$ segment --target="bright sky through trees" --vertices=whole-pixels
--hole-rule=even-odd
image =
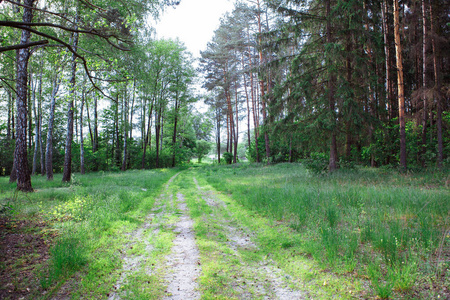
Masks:
[[[159,22],[155,25],[157,38],[172,38],[174,39],[178,37],[180,41],[184,42],[188,49],[195,57],[199,57],[199,51],[206,49],[206,45],[212,38],[214,30],[218,28],[220,19],[225,12],[233,10],[233,1],[229,0],[181,0],[180,4],[175,8],[169,8],[163,13]]]

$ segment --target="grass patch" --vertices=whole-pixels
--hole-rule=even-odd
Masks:
[[[298,233],[298,243],[278,237],[263,236],[261,242],[271,247],[277,245],[284,250],[296,250],[312,257],[321,264],[321,268],[344,274],[349,272],[362,278],[369,278],[374,291],[380,297],[385,299],[402,295],[418,295],[429,289],[445,298],[446,294],[444,287],[447,280],[435,275],[445,273],[442,265],[433,263],[438,257],[438,253],[448,252],[450,241],[448,234],[450,222],[450,193],[445,183],[449,175],[446,171],[411,173],[406,175],[381,169],[358,168],[351,170],[341,170],[329,175],[322,175],[311,172],[297,164],[282,164],[270,166],[240,164],[231,166],[215,166],[205,167],[202,171],[207,181],[216,189],[232,196],[235,201],[247,209],[272,220],[273,224],[280,223],[288,226]],[[376,262],[377,272],[368,270],[374,269],[369,262]]]
[[[0,178],[0,207],[4,208],[1,213],[10,220],[19,220],[32,218],[46,224],[39,231],[52,245],[49,251],[49,259],[38,268],[34,276],[39,277],[41,284],[41,298],[50,298],[57,293],[62,284],[73,290],[73,298],[81,298],[87,295],[91,298],[103,297],[113,289],[113,285],[119,277],[121,266],[121,253],[125,234],[140,226],[153,206],[156,197],[160,194],[162,187],[178,170],[164,170],[130,171],[123,173],[109,173],[101,172],[84,175],[74,174],[71,183],[61,183],[61,175],[56,175],[55,180],[49,182],[40,176],[33,176],[32,181],[36,192],[27,194],[14,192],[15,185],[7,182],[8,178]],[[134,251],[140,250],[139,245]]]

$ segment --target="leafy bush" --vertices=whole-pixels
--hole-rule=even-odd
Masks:
[[[305,168],[312,172],[316,174],[320,174],[326,172],[328,167],[329,159],[327,155],[323,153],[316,152],[312,152],[314,153],[311,153],[310,158],[302,160],[302,164],[306,167]]]
[[[227,164],[231,164],[233,160],[233,154],[228,152],[225,152],[223,155],[223,159],[225,160]]]

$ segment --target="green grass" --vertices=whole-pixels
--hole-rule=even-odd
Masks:
[[[316,299],[330,299],[334,298],[351,299],[361,291],[361,280],[352,280],[321,271],[320,265],[299,252],[299,246],[302,242],[301,237],[297,232],[285,225],[247,209],[226,194],[218,192],[212,186],[208,184],[204,175],[211,170],[207,169],[194,169],[180,175],[175,181],[179,190],[184,196],[195,224],[196,241],[201,255],[201,262],[202,274],[199,279],[203,299],[263,299],[267,297],[273,298],[270,275],[263,267],[267,265],[276,268],[280,268],[284,274],[281,280],[294,290],[302,291],[302,295]],[[253,243],[249,245],[236,244],[231,241],[235,235],[248,238]],[[213,199],[222,204],[212,205],[206,203],[205,197]],[[200,193],[192,180],[193,175],[197,180],[202,188]]]
[[[388,298],[394,295],[406,295],[421,291],[428,282],[435,280],[436,274],[445,272],[449,262],[440,264],[433,263],[441,252],[449,248],[450,240],[448,233],[450,222],[450,192],[445,183],[449,176],[448,172],[427,172],[406,175],[380,169],[369,169],[341,170],[331,175],[324,176],[311,174],[299,164],[282,164],[271,166],[241,164],[227,167],[210,166],[202,170],[207,180],[214,188],[228,194],[245,208],[288,226],[297,231],[301,238],[298,243],[290,242],[281,243],[282,248],[295,248],[321,262],[323,268],[330,268],[340,274],[352,273],[371,280],[372,287],[381,298]],[[434,289],[440,282],[435,282],[430,288]],[[373,262],[379,268],[374,272]],[[280,243],[280,239],[272,242]]]
[[[133,230],[142,224],[145,217],[153,207],[155,199],[161,191],[162,187],[178,170],[165,170],[131,171],[123,173],[106,173],[102,172],[85,175],[74,174],[71,183],[61,183],[61,175],[56,175],[54,181],[47,181],[41,176],[32,176],[34,193],[15,193],[15,184],[8,184],[8,178],[0,177],[0,206],[6,208],[3,213],[13,219],[33,219],[46,224],[41,233],[52,243],[49,260],[41,265],[36,275],[40,277],[41,286],[48,293],[42,298],[50,298],[62,284],[77,284],[73,298],[81,298],[87,295],[92,298],[104,297],[110,292],[120,275],[121,263],[120,253],[124,242],[124,234]],[[77,279],[72,278],[77,273]],[[74,283],[80,278],[80,282]]]

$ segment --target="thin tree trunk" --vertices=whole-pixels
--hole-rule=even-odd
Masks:
[[[27,106],[27,90],[28,86],[27,82],[28,74],[28,64],[30,53],[28,48],[25,48],[17,50],[17,62],[16,85],[17,96],[16,100],[17,114],[16,135],[16,139],[14,155],[14,164],[16,169],[17,183],[17,191],[30,192],[33,191],[30,172],[28,164],[27,153],[27,117],[28,113]],[[34,0],[24,0],[23,17],[23,22],[28,23],[32,22]],[[26,44],[29,42],[31,33],[26,30],[22,30],[20,44]]]
[[[249,102],[249,97],[247,84],[246,75],[245,71],[243,74],[244,84],[244,88],[246,97],[247,111],[247,131],[248,145],[248,149],[250,149],[251,143],[251,132],[250,127],[251,121],[250,114],[251,112]],[[242,68],[244,69],[245,64],[244,63],[244,56],[242,56]]]
[[[384,39],[385,62],[386,74],[386,91],[388,107],[388,114],[390,120],[394,118],[393,107],[392,103],[393,101],[393,85],[390,74],[391,74],[390,68],[391,62],[391,56],[389,44],[389,33],[388,10],[388,4],[387,0],[383,0],[381,12],[382,12],[383,35]]]
[[[65,145],[65,151],[64,168],[62,182],[70,182],[71,178],[72,170],[72,153],[71,155],[73,137],[74,121],[74,100],[76,96],[75,90],[76,76],[77,63],[75,53],[72,56],[72,65],[70,85],[70,99],[68,104],[67,121],[67,133]],[[76,51],[78,44],[78,33],[75,32],[73,35],[73,49]],[[78,10],[75,22],[75,29],[78,29]]]
[[[221,112],[219,108],[216,108],[216,112],[217,118],[216,116],[217,122],[217,133],[216,131],[217,139],[217,146],[218,160],[218,164],[220,164],[221,160],[220,153],[221,155],[221,145],[220,130],[220,126],[221,118],[220,120]]]
[[[173,153],[172,160],[172,167],[175,167],[176,163],[176,146],[177,132],[178,116],[179,102],[179,98],[178,91],[177,89],[175,99],[174,126],[173,134],[172,139],[172,144],[173,150],[172,148]]]
[[[146,168],[145,167],[145,158],[147,147],[148,143],[149,145],[149,141],[151,138],[151,122],[154,102],[152,98],[151,105],[148,117],[148,121],[147,132],[145,136],[145,139],[143,153],[141,165],[142,169]],[[145,128],[144,131],[145,133]]]
[[[94,95],[94,137],[93,152],[99,151],[98,150],[99,146],[98,133],[98,99],[96,95]]]
[[[39,138],[38,132],[39,130],[39,116],[37,112],[36,96],[36,92],[35,91],[37,83],[37,79],[36,78],[36,83],[30,82],[30,88],[33,90],[32,95],[32,99],[33,111],[35,119],[35,134],[34,139],[35,137],[34,144],[33,158],[32,167],[32,175],[35,175],[37,169],[37,165]]]
[[[239,134],[239,118],[238,103],[238,99],[237,82],[235,82],[235,105],[236,119],[236,123],[234,133],[234,153],[233,162],[236,163],[237,163],[237,153]]]
[[[425,167],[425,157],[427,141],[426,137],[427,137],[427,121],[428,112],[426,92],[427,84],[426,72],[427,72],[426,52],[427,36],[427,23],[426,4],[425,0],[422,0],[422,13],[423,27],[422,50],[422,60],[423,64],[422,75],[422,79],[423,97],[422,95],[423,103],[423,109],[422,132],[422,148],[421,152],[422,156],[421,158],[422,166]]]
[[[7,92],[8,98],[7,111],[8,109],[7,124],[7,139],[8,141],[11,140],[12,132],[13,130],[11,125],[13,121],[12,122],[13,116],[13,99],[11,95],[11,92],[8,88]]]
[[[437,163],[438,167],[442,168],[443,156],[443,147],[442,124],[442,105],[441,82],[441,72],[440,59],[440,48],[438,43],[436,40],[436,33],[435,17],[433,14],[433,3],[430,6],[431,32],[432,39],[433,57],[434,72],[435,82],[435,86],[434,88],[437,94],[436,99],[437,104],[436,123],[437,127],[438,149]]]
[[[90,115],[88,101],[85,101],[86,107],[87,117],[89,133],[91,144],[93,148],[94,142],[94,141],[92,129]]]
[[[113,152],[114,154],[115,166],[119,167],[120,165],[121,167],[121,158],[120,143],[120,139],[119,120],[119,91],[117,91],[116,101],[115,112],[115,148]]]
[[[398,93],[399,114],[400,136],[400,164],[405,172],[407,167],[406,156],[406,142],[405,119],[405,106],[404,89],[403,72],[402,51],[400,38],[399,5],[398,0],[393,0],[394,8],[394,34],[395,42],[397,67]]]
[[[39,141],[40,162],[41,172],[41,176],[45,176],[45,154],[43,150],[42,133],[42,115],[43,117],[42,108],[42,85],[43,65],[43,59],[41,59],[41,69],[39,83],[39,88],[38,92],[39,96],[38,106],[39,122],[38,141]]]
[[[337,169],[337,152],[336,129],[336,117],[334,93],[335,76],[332,71],[329,71],[328,88],[328,97],[329,107],[331,114],[333,118],[332,122],[334,126],[331,133],[330,153],[329,164],[329,171],[332,172]],[[327,43],[331,44],[333,41],[331,29],[331,19],[330,15],[331,11],[331,7],[330,0],[327,0],[326,4],[326,8],[327,22],[326,27]],[[329,68],[331,68],[332,60],[329,56],[328,59],[328,64],[330,64]]]
[[[252,59],[250,46],[248,46],[248,54],[250,74],[250,86],[251,92],[252,110],[254,126],[255,151],[256,155],[256,162],[259,163],[260,161],[259,153],[258,148],[258,139],[259,135],[258,131],[259,123],[257,108],[256,102],[254,81],[252,69],[253,69]],[[248,42],[250,39],[250,35],[249,28],[247,28],[247,36]]]
[[[86,100],[85,98],[86,96],[84,86],[83,88],[81,102],[79,121],[80,129],[79,127],[80,139],[80,172],[83,176],[85,173],[85,155],[84,146],[83,127],[83,114],[84,104]]]
[[[156,115],[155,125],[155,129],[156,155],[156,163],[155,161],[156,168],[159,168],[159,158],[160,152],[159,145],[160,141],[161,125],[162,103],[159,103],[159,107],[158,111]]]
[[[58,74],[55,74],[55,79],[53,84],[53,88],[51,97],[50,110],[48,122],[47,138],[46,147],[46,166],[47,180],[53,180],[53,167],[52,163],[53,157],[53,138],[54,118],[56,103],[56,95],[58,91],[61,79],[58,78]]]
[[[128,129],[128,109],[127,90],[127,86],[125,85],[124,97],[123,102],[123,117],[124,127],[123,140],[124,138],[123,145],[123,153],[121,170],[124,171],[127,169],[127,149]]]

